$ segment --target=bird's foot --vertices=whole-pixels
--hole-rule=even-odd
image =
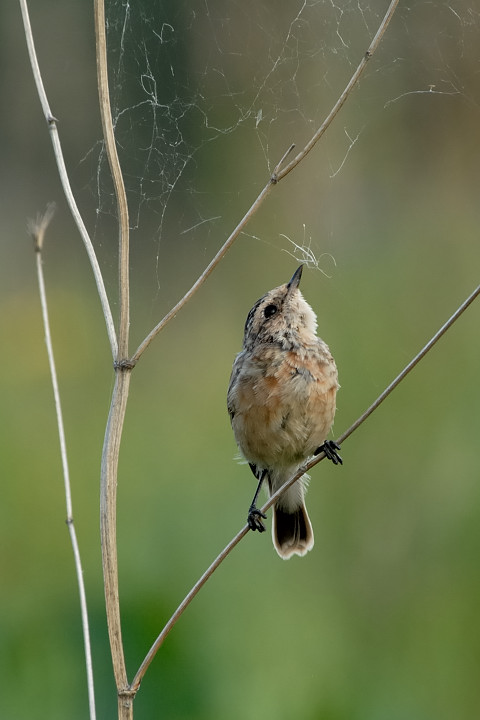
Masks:
[[[319,455],[322,451],[325,454],[326,458],[332,461],[334,465],[343,465],[343,460],[336,450],[340,450],[340,446],[336,443],[331,440],[329,441],[325,441],[314,453],[315,456]]]
[[[257,530],[261,533],[266,530],[265,526],[262,521],[262,519],[266,519],[268,517],[253,505],[252,504],[249,509],[247,520],[249,528],[253,531]]]

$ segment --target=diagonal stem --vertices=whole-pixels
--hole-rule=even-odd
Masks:
[[[293,144],[287,151],[277,165],[272,175],[252,205],[206,268],[191,288],[183,297],[165,316],[152,330],[139,346],[130,361],[132,365],[135,365],[152,341],[166,325],[183,307],[193,296],[203,284],[219,263],[233,244],[244,228],[263,203],[273,186],[277,181],[277,172],[283,162],[289,153],[294,149]]]
[[[398,4],[399,0],[391,0],[389,7],[373,39],[358,66],[331,111],[306,145],[288,165],[284,166],[285,160],[295,146],[291,145],[274,170],[268,182],[232,233],[202,274],[186,294],[164,317],[142,342],[131,359],[132,364],[136,363],[152,341],[166,325],[183,307],[193,296],[202,285],[229,249],[240,233],[261,206],[272,188],[288,175],[306,156],[313,148],[328,128],[343,106],[362,75],[368,62],[377,49],[392,18]]]
[[[226,546],[200,578],[183,600],[164,627],[147,654],[135,676],[130,686],[133,693],[137,692],[145,673],[168,634],[191,602],[203,586],[230,553],[249,531],[249,526],[245,525]],[[480,294],[480,284],[459,307],[447,321],[408,364],[361,416],[335,441],[340,444],[345,440],[370,416],[407,375],[425,356],[461,315]],[[325,458],[325,454],[322,452],[303,467],[289,480],[271,496],[261,509],[262,514],[266,512],[286,490],[290,487],[304,474]]]
[[[399,0],[392,0],[383,19],[371,43],[366,52],[342,93],[328,115],[309,141],[293,160],[280,171],[277,178],[279,182],[298,165],[313,148],[326,131],[341,109],[366,68],[367,64],[377,49],[392,18],[398,4]]]
[[[337,439],[337,443],[340,444],[351,435],[388,396],[403,380],[420,361],[433,347],[438,341],[456,321],[470,305],[480,294],[480,284],[466,299],[430,340],[396,377],[387,387],[368,409],[359,417],[355,423]],[[308,467],[313,467],[315,463],[313,461]]]

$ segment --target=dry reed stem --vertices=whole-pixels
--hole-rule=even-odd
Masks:
[[[249,526],[245,525],[226,546],[199,579],[177,608],[156,639],[139,668],[130,686],[133,692],[137,692],[146,671],[169,633],[188,606],[203,586],[230,553],[249,531]],[[336,441],[340,445],[370,416],[430,350],[467,308],[480,294],[480,284],[420,351],[407,365],[369,407]],[[287,489],[293,485],[302,475],[324,459],[325,455],[321,453],[306,464],[296,474],[272,495],[262,507],[260,512],[265,513]]]
[[[129,223],[127,199],[115,141],[109,93],[104,0],[95,0],[94,5],[98,91],[101,116],[106,151],[113,180],[118,212],[119,234],[119,265],[118,288],[120,307],[120,315],[118,337],[118,354],[115,360],[116,377],[105,434],[102,454],[100,500],[100,518],[102,561],[108,632],[114,673],[118,696],[118,707],[119,717],[125,720],[133,716],[133,699],[121,698],[128,686],[122,637],[118,577],[116,500],[119,453],[127,403],[131,372],[124,366],[128,355],[130,300],[129,277]]]

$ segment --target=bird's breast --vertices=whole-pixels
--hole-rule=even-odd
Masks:
[[[323,443],[332,425],[335,412],[335,398],[338,385],[336,367],[326,345],[299,352],[293,350],[283,351],[276,347],[262,347],[244,357],[241,369],[231,390],[235,409],[232,424],[236,439],[247,460],[261,466],[271,467],[301,463]]]

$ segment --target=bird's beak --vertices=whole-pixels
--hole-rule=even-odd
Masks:
[[[300,282],[304,265],[302,263],[298,268],[287,285],[287,289],[289,294],[293,291],[299,287]]]

